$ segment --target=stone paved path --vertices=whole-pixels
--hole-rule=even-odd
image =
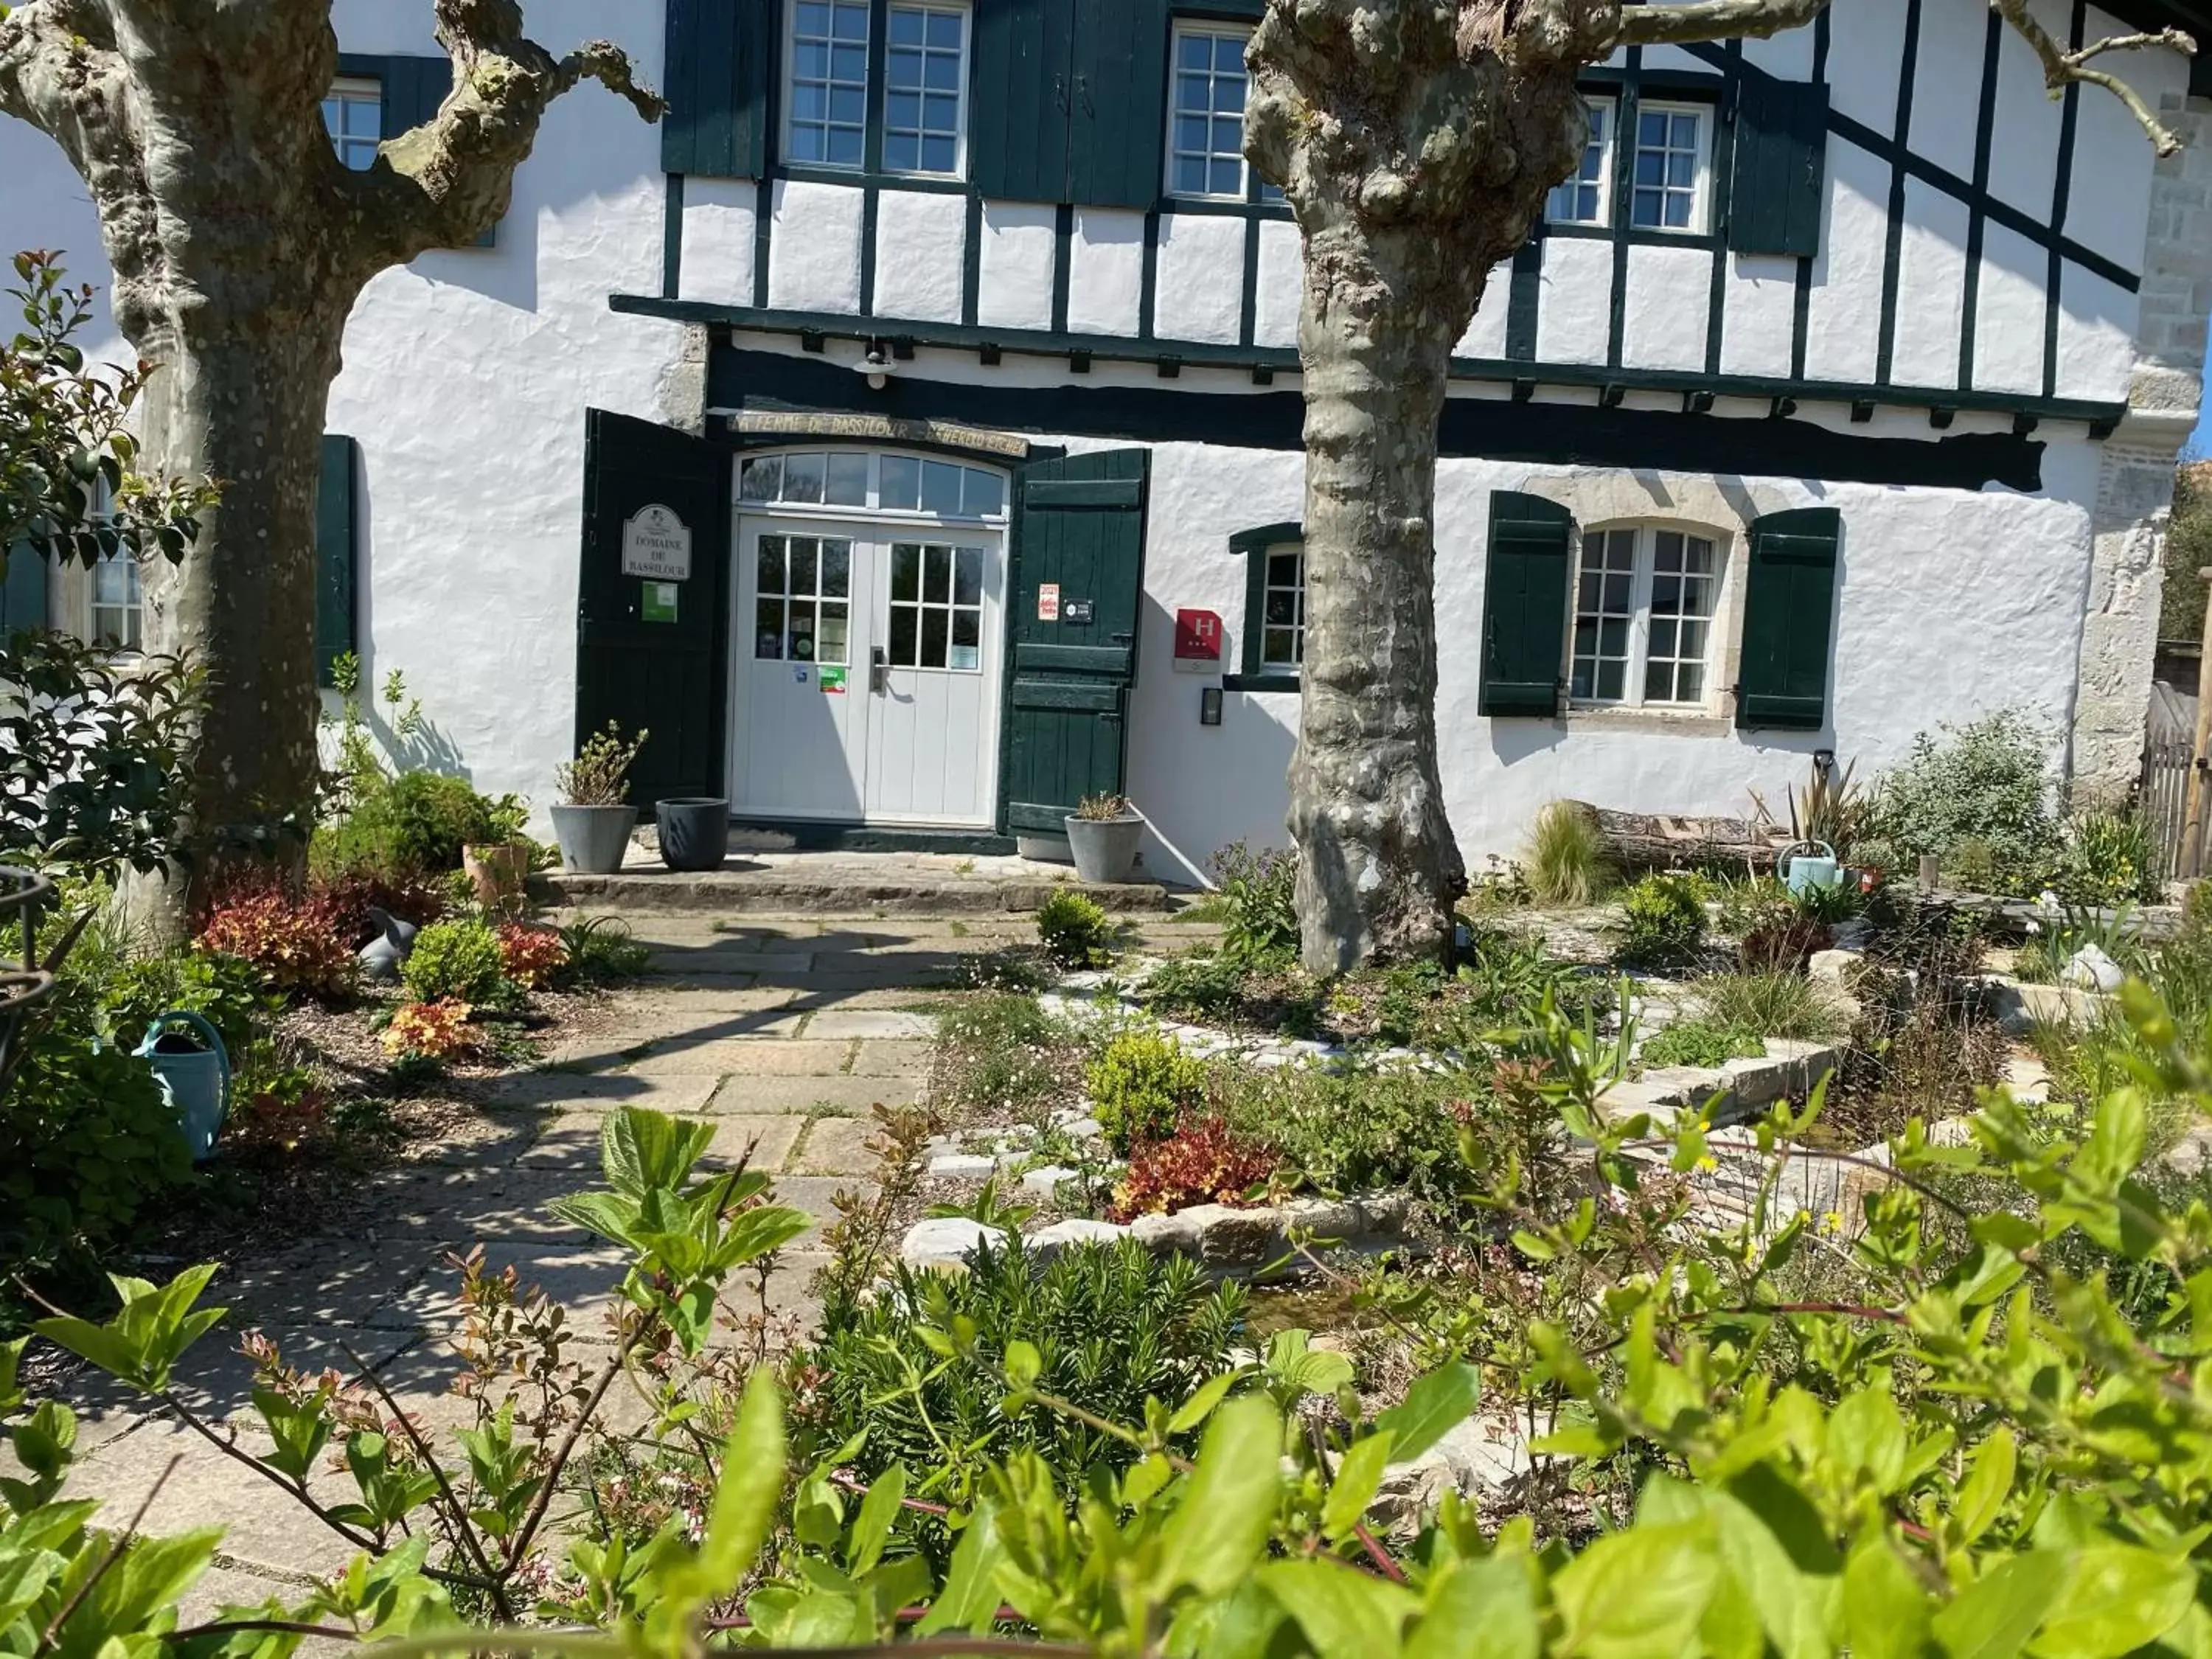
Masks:
[[[604,1342],[603,1313],[618,1277],[618,1255],[545,1212],[548,1200],[598,1182],[599,1125],[611,1108],[629,1102],[702,1119],[716,1127],[711,1159],[751,1158],[777,1176],[780,1197],[823,1218],[836,1190],[860,1184],[874,1166],[865,1149],[871,1106],[920,1097],[933,1016],[968,952],[1035,938],[1028,918],[787,920],[634,916],[637,934],[654,949],[653,976],[615,995],[605,1034],[547,1055],[543,1067],[495,1084],[492,1104],[447,1142],[373,1178],[368,1202],[331,1230],[223,1273],[208,1298],[233,1314],[185,1357],[177,1392],[202,1417],[233,1428],[242,1448],[266,1448],[250,1401],[251,1368],[235,1347],[240,1332],[261,1328],[298,1367],[368,1365],[426,1426],[465,1420],[466,1407],[447,1391],[458,1366],[448,1345],[458,1318],[449,1255],[481,1245],[492,1268],[508,1267],[564,1304],[585,1344]],[[81,1462],[70,1493],[106,1500],[108,1522],[120,1526],[161,1480],[144,1527],[157,1533],[215,1522],[229,1528],[222,1571],[190,1599],[189,1616],[341,1566],[348,1547],[289,1499],[157,1409],[96,1378],[78,1378],[64,1393],[81,1417]],[[769,1291],[773,1306],[807,1314],[805,1284],[825,1258],[811,1232],[787,1250]],[[1155,945],[1184,945],[1208,931],[1152,920],[1145,931]]]

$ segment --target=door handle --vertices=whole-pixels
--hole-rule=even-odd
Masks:
[[[889,660],[886,648],[878,645],[871,648],[871,690],[872,694],[879,696],[886,695],[889,689]]]

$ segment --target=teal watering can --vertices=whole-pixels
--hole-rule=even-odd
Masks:
[[[178,1011],[161,1014],[154,1020],[134,1054],[148,1060],[172,1108],[195,1163],[212,1158],[216,1141],[228,1114],[232,1078],[230,1061],[219,1034],[209,1022],[195,1012]],[[196,1045],[174,1028],[186,1028],[204,1041],[204,1047]]]
[[[1793,896],[1802,897],[1808,890],[1836,886],[1840,879],[1840,866],[1833,847],[1824,842],[1808,840],[1793,843],[1778,855],[1777,862],[1785,884]],[[1819,848],[1820,856],[1800,854],[1799,848]]]

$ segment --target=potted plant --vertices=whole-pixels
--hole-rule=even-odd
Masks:
[[[1082,798],[1075,813],[1065,818],[1068,839],[1079,875],[1085,883],[1111,884],[1127,882],[1137,858],[1146,820],[1119,794],[1097,794]]]
[[[463,846],[463,866],[482,904],[496,914],[519,910],[538,848],[523,835],[528,815],[528,802],[510,793],[490,804],[486,817],[484,838]]]
[[[574,761],[556,768],[556,781],[563,799],[550,809],[564,867],[573,872],[604,874],[619,871],[637,814],[627,800],[627,775],[650,734],[643,730],[626,744],[617,724],[611,721],[605,732],[585,740]]]
[[[678,872],[704,872],[720,869],[726,860],[729,839],[729,803],[727,798],[673,798],[656,802],[655,815],[661,857],[669,870]]]

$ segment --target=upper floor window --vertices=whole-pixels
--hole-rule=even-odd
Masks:
[[[795,0],[790,32],[786,155],[793,161],[856,168],[865,164],[870,9],[865,0]]]
[[[1576,702],[1703,707],[1706,700],[1708,659],[1719,580],[1719,555],[1715,539],[1678,528],[1630,526],[1588,530],[1583,536],[1576,594],[1570,693]]]
[[[336,82],[321,105],[325,125],[342,164],[353,170],[368,170],[375,163],[382,135],[382,96],[380,84],[371,79],[343,79]]]
[[[1554,222],[1601,225],[1610,222],[1610,138],[1615,118],[1615,106],[1612,99],[1586,99],[1589,135],[1577,174],[1553,187],[1547,200],[1547,218]]]
[[[963,170],[968,14],[962,7],[901,3],[889,8],[884,98],[883,166],[887,171],[957,176]]]
[[[143,606],[140,573],[136,561],[127,553],[111,553],[102,557],[91,571],[90,643],[103,648],[135,652],[142,649]]]
[[[1179,23],[1174,37],[1174,76],[1169,149],[1169,191],[1174,195],[1243,201],[1247,195],[1243,143],[1248,80],[1243,57],[1249,32],[1240,29]]]
[[[1645,103],[1638,111],[1631,188],[1630,222],[1633,227],[1697,233],[1706,229],[1706,179],[1711,110],[1704,106]]]

